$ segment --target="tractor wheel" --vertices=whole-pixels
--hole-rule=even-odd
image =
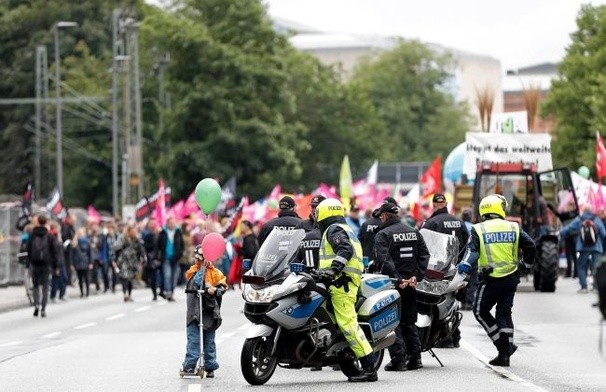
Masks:
[[[556,288],[556,283],[558,276],[559,261],[557,243],[550,241],[543,241],[541,244],[540,261],[539,259],[540,267],[539,271],[540,277],[539,288],[541,292],[555,292]]]

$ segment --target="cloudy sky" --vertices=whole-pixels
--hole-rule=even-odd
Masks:
[[[501,61],[504,71],[544,62],[558,62],[565,54],[565,48],[570,42],[570,33],[576,30],[576,17],[582,4],[603,5],[606,0],[511,0],[505,1],[483,0],[266,0],[270,14],[294,21],[327,32],[339,32],[380,35],[398,35],[407,38],[417,38],[423,41],[436,43],[458,49],[491,56]]]

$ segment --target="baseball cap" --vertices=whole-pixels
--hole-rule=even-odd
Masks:
[[[446,203],[446,199],[444,195],[445,194],[439,193],[435,193],[432,200],[433,203]]]
[[[293,198],[289,196],[285,196],[280,199],[279,204],[279,208],[283,210],[285,210],[294,209],[295,205],[295,202]]]
[[[394,197],[389,196],[384,199],[384,202],[388,202],[396,205],[397,207],[398,205],[398,204]]]
[[[312,197],[310,205],[313,207],[317,207],[320,203],[321,202],[327,198],[322,195],[317,195]]]
[[[396,204],[389,202],[385,202],[378,208],[377,215],[378,216],[382,213],[387,213],[398,214],[399,210],[399,208]]]

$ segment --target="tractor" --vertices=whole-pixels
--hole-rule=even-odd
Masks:
[[[559,269],[559,228],[579,215],[578,205],[571,178],[570,172],[566,167],[545,172],[537,172],[536,164],[526,163],[506,163],[486,162],[478,164],[472,193],[467,191],[471,204],[475,222],[479,221],[478,208],[480,200],[487,195],[497,193],[503,195],[508,201],[507,219],[515,222],[534,239],[537,249],[537,257],[532,271],[534,289],[543,292],[555,292]]]

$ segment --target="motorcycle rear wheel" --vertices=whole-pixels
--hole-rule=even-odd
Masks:
[[[277,357],[271,356],[272,342],[268,337],[254,337],[256,338],[246,339],[243,346],[241,356],[241,370],[244,377],[247,382],[252,385],[263,385],[272,377],[277,365]]]
[[[346,377],[350,377],[358,375],[363,371],[358,359],[353,360],[344,360],[339,362],[339,365],[342,372]],[[382,363],[384,356],[384,350],[379,350],[381,351],[375,353],[377,357],[374,368],[378,371]]]

